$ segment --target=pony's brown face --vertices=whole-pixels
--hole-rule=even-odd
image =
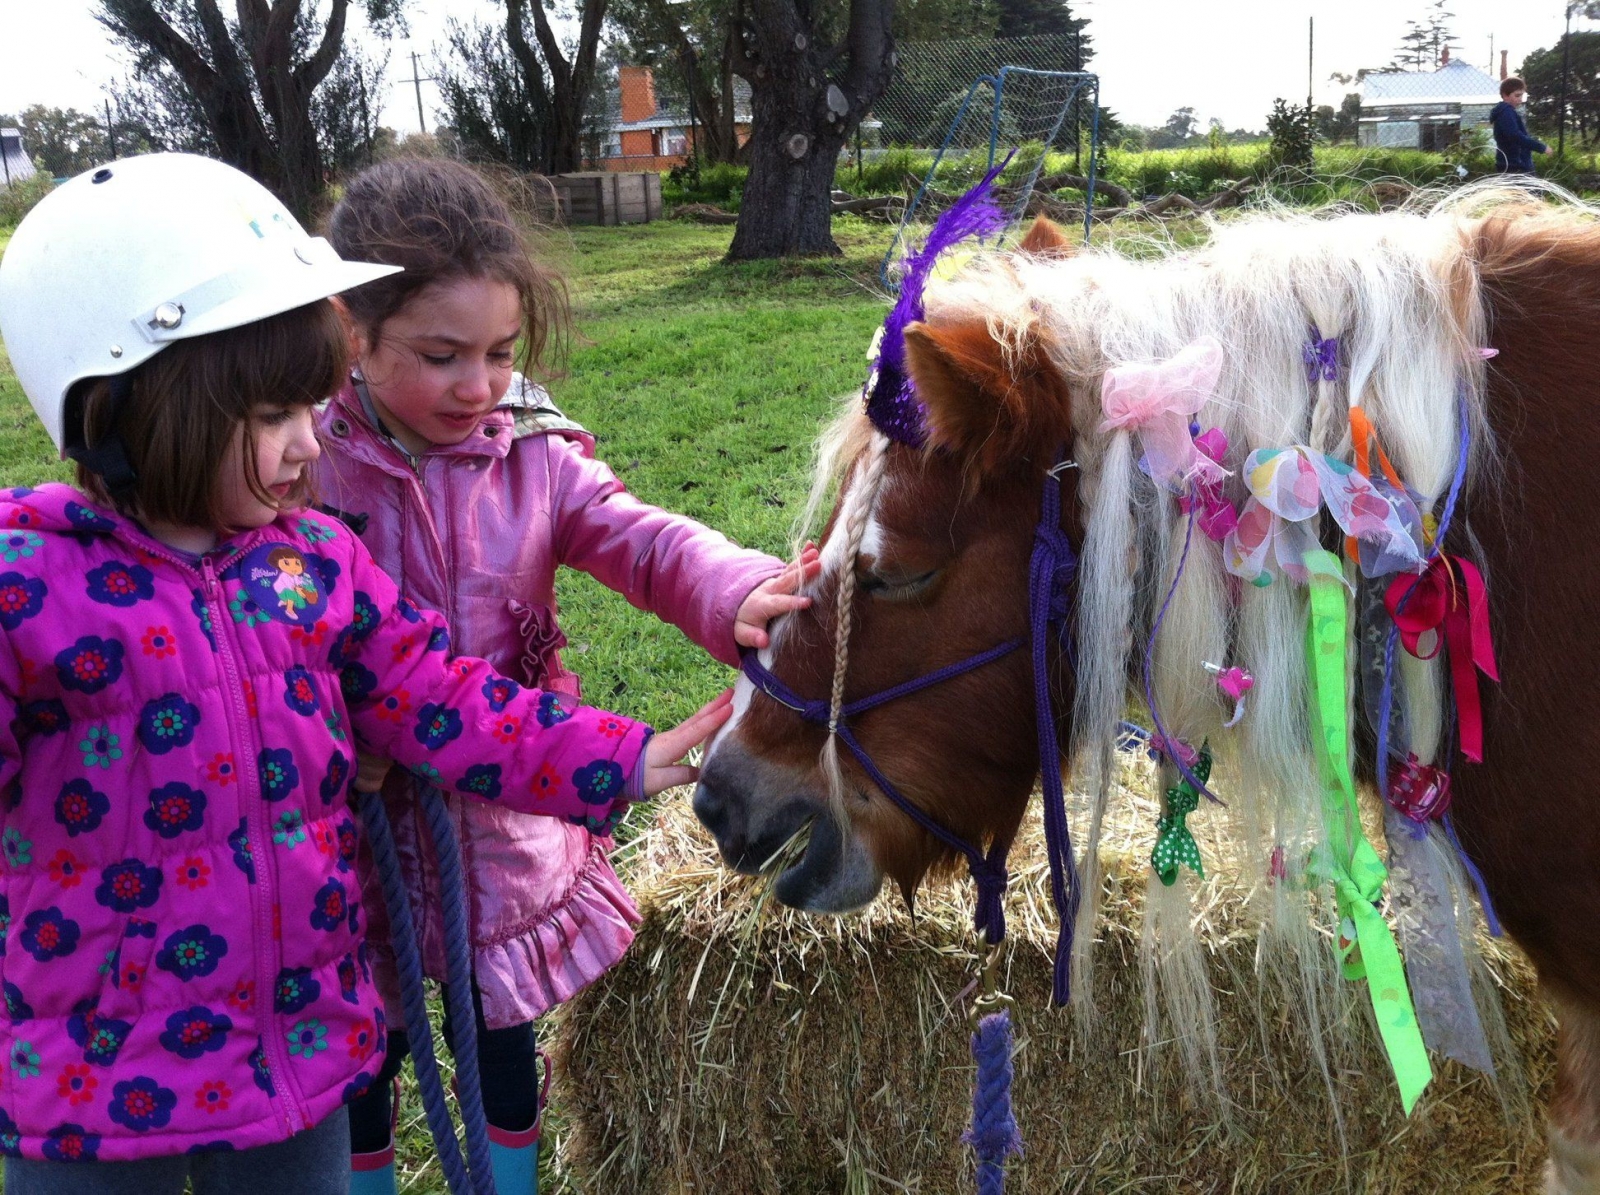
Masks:
[[[874,487],[871,435],[861,426],[822,543],[823,574],[812,584],[813,606],[777,624],[760,660],[793,691],[806,700],[826,700],[841,662],[847,704],[915,679],[1011,640],[1028,641],[1028,566],[1046,471],[1067,435],[1067,394],[1037,337],[1001,349],[981,321],[913,326],[906,337],[911,369],[929,416],[929,448],[889,445]],[[923,875],[949,853],[891,802],[842,746],[843,818],[830,811],[829,785],[819,760],[828,734],[741,678],[735,691],[735,714],[707,753],[693,805],[731,867],[750,874],[786,862],[776,881],[781,902],[813,911],[845,912],[870,902],[887,874],[910,896]],[[1015,834],[1038,766],[1031,664],[1026,646],[995,662],[858,715],[850,727],[877,767],[905,796],[951,832],[976,845]],[[845,650],[837,651],[841,593],[848,570],[854,577]],[[1069,481],[1063,523],[1076,540],[1077,504]],[[803,837],[805,850],[794,862],[785,846]]]

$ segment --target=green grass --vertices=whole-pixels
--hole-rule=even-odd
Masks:
[[[850,219],[834,222],[843,258],[797,262],[721,263],[733,229],[666,222],[631,228],[573,230],[551,245],[574,299],[577,335],[566,375],[551,386],[559,405],[597,434],[599,453],[639,498],[701,519],[743,544],[783,554],[808,481],[811,445],[836,396],[860,387],[865,367],[865,347],[885,308],[872,289],[889,230]],[[582,678],[588,700],[664,727],[678,721],[732,680],[732,674],[668,627],[586,576],[566,571],[558,583],[569,663]],[[0,487],[68,477],[0,352]],[[398,1146],[402,1190],[413,1195],[442,1195],[445,1188],[412,1083],[403,1102]],[[542,1169],[546,1193],[571,1189],[553,1165],[562,1113],[550,1109]],[[451,1059],[437,1043],[446,1077]]]

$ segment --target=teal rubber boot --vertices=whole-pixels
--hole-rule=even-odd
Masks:
[[[351,1154],[351,1195],[397,1195],[397,1185],[394,1148],[392,1142],[383,1150],[365,1154]]]
[[[538,1188],[538,1164],[540,1125],[537,1120],[532,1127],[520,1132],[513,1132],[490,1126],[488,1130],[491,1167],[497,1195],[536,1195]]]

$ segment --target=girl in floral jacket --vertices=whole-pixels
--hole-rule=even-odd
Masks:
[[[0,1026],[0,1142],[7,1194],[182,1190],[336,1192],[349,1186],[346,1104],[371,1084],[385,1053],[385,1014],[372,980],[355,868],[359,837],[348,798],[358,749],[384,753],[438,786],[523,813],[544,813],[605,832],[629,801],[683,779],[687,769],[664,766],[723,719],[725,701],[669,734],[504,679],[481,660],[450,656],[445,621],[410,604],[341,523],[303,511],[307,471],[318,455],[311,406],[345,376],[343,327],[324,296],[388,271],[342,261],[258,185],[224,165],[178,154],[119,162],[59,187],[19,227],[0,266],[0,331],[24,389],[57,444],[78,461],[78,484],[15,490],[0,500],[0,843],[0,974],[7,1014]]]
[[[735,666],[740,645],[764,646],[766,621],[807,601],[791,594],[801,572],[763,553],[742,550],[701,524],[636,500],[594,453],[594,438],[556,410],[543,390],[523,379],[567,320],[561,284],[532,257],[505,199],[474,169],[443,159],[385,162],[351,181],[329,220],[329,238],[344,255],[405,267],[403,272],[351,291],[339,300],[350,315],[358,374],[321,416],[326,453],[318,467],[318,489],[328,503],[354,517],[375,557],[412,600],[445,611],[463,646],[521,682],[576,696],[579,684],[560,659],[554,583],[558,566],[578,568],[682,630],[716,659]],[[479,802],[450,801],[463,858],[478,1028],[478,1056],[495,1178],[501,1195],[529,1195],[534,1189],[540,1082],[533,1021],[614,966],[629,945],[638,914],[607,860],[609,841],[591,827],[513,819]],[[409,777],[397,768],[385,789],[428,973],[444,980],[443,915],[433,845]],[[351,1108],[358,1195],[393,1195],[390,1091],[381,1082]],[[385,923],[372,934],[379,981],[398,1013]],[[384,1076],[397,1073],[405,1051],[404,1035],[395,1034]],[[383,917],[377,885],[367,874],[367,907]]]

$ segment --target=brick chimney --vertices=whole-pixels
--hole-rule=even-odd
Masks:
[[[1502,81],[1509,76],[1507,61],[1508,63],[1508,51],[1503,49],[1500,51],[1500,69],[1499,76]]]
[[[1449,65],[1450,60],[1450,49],[1448,45],[1443,48],[1440,63],[1441,67]]]
[[[657,112],[657,103],[653,85],[653,72],[649,67],[625,66],[619,69],[619,82],[621,97],[621,119],[625,124],[650,119]]]

